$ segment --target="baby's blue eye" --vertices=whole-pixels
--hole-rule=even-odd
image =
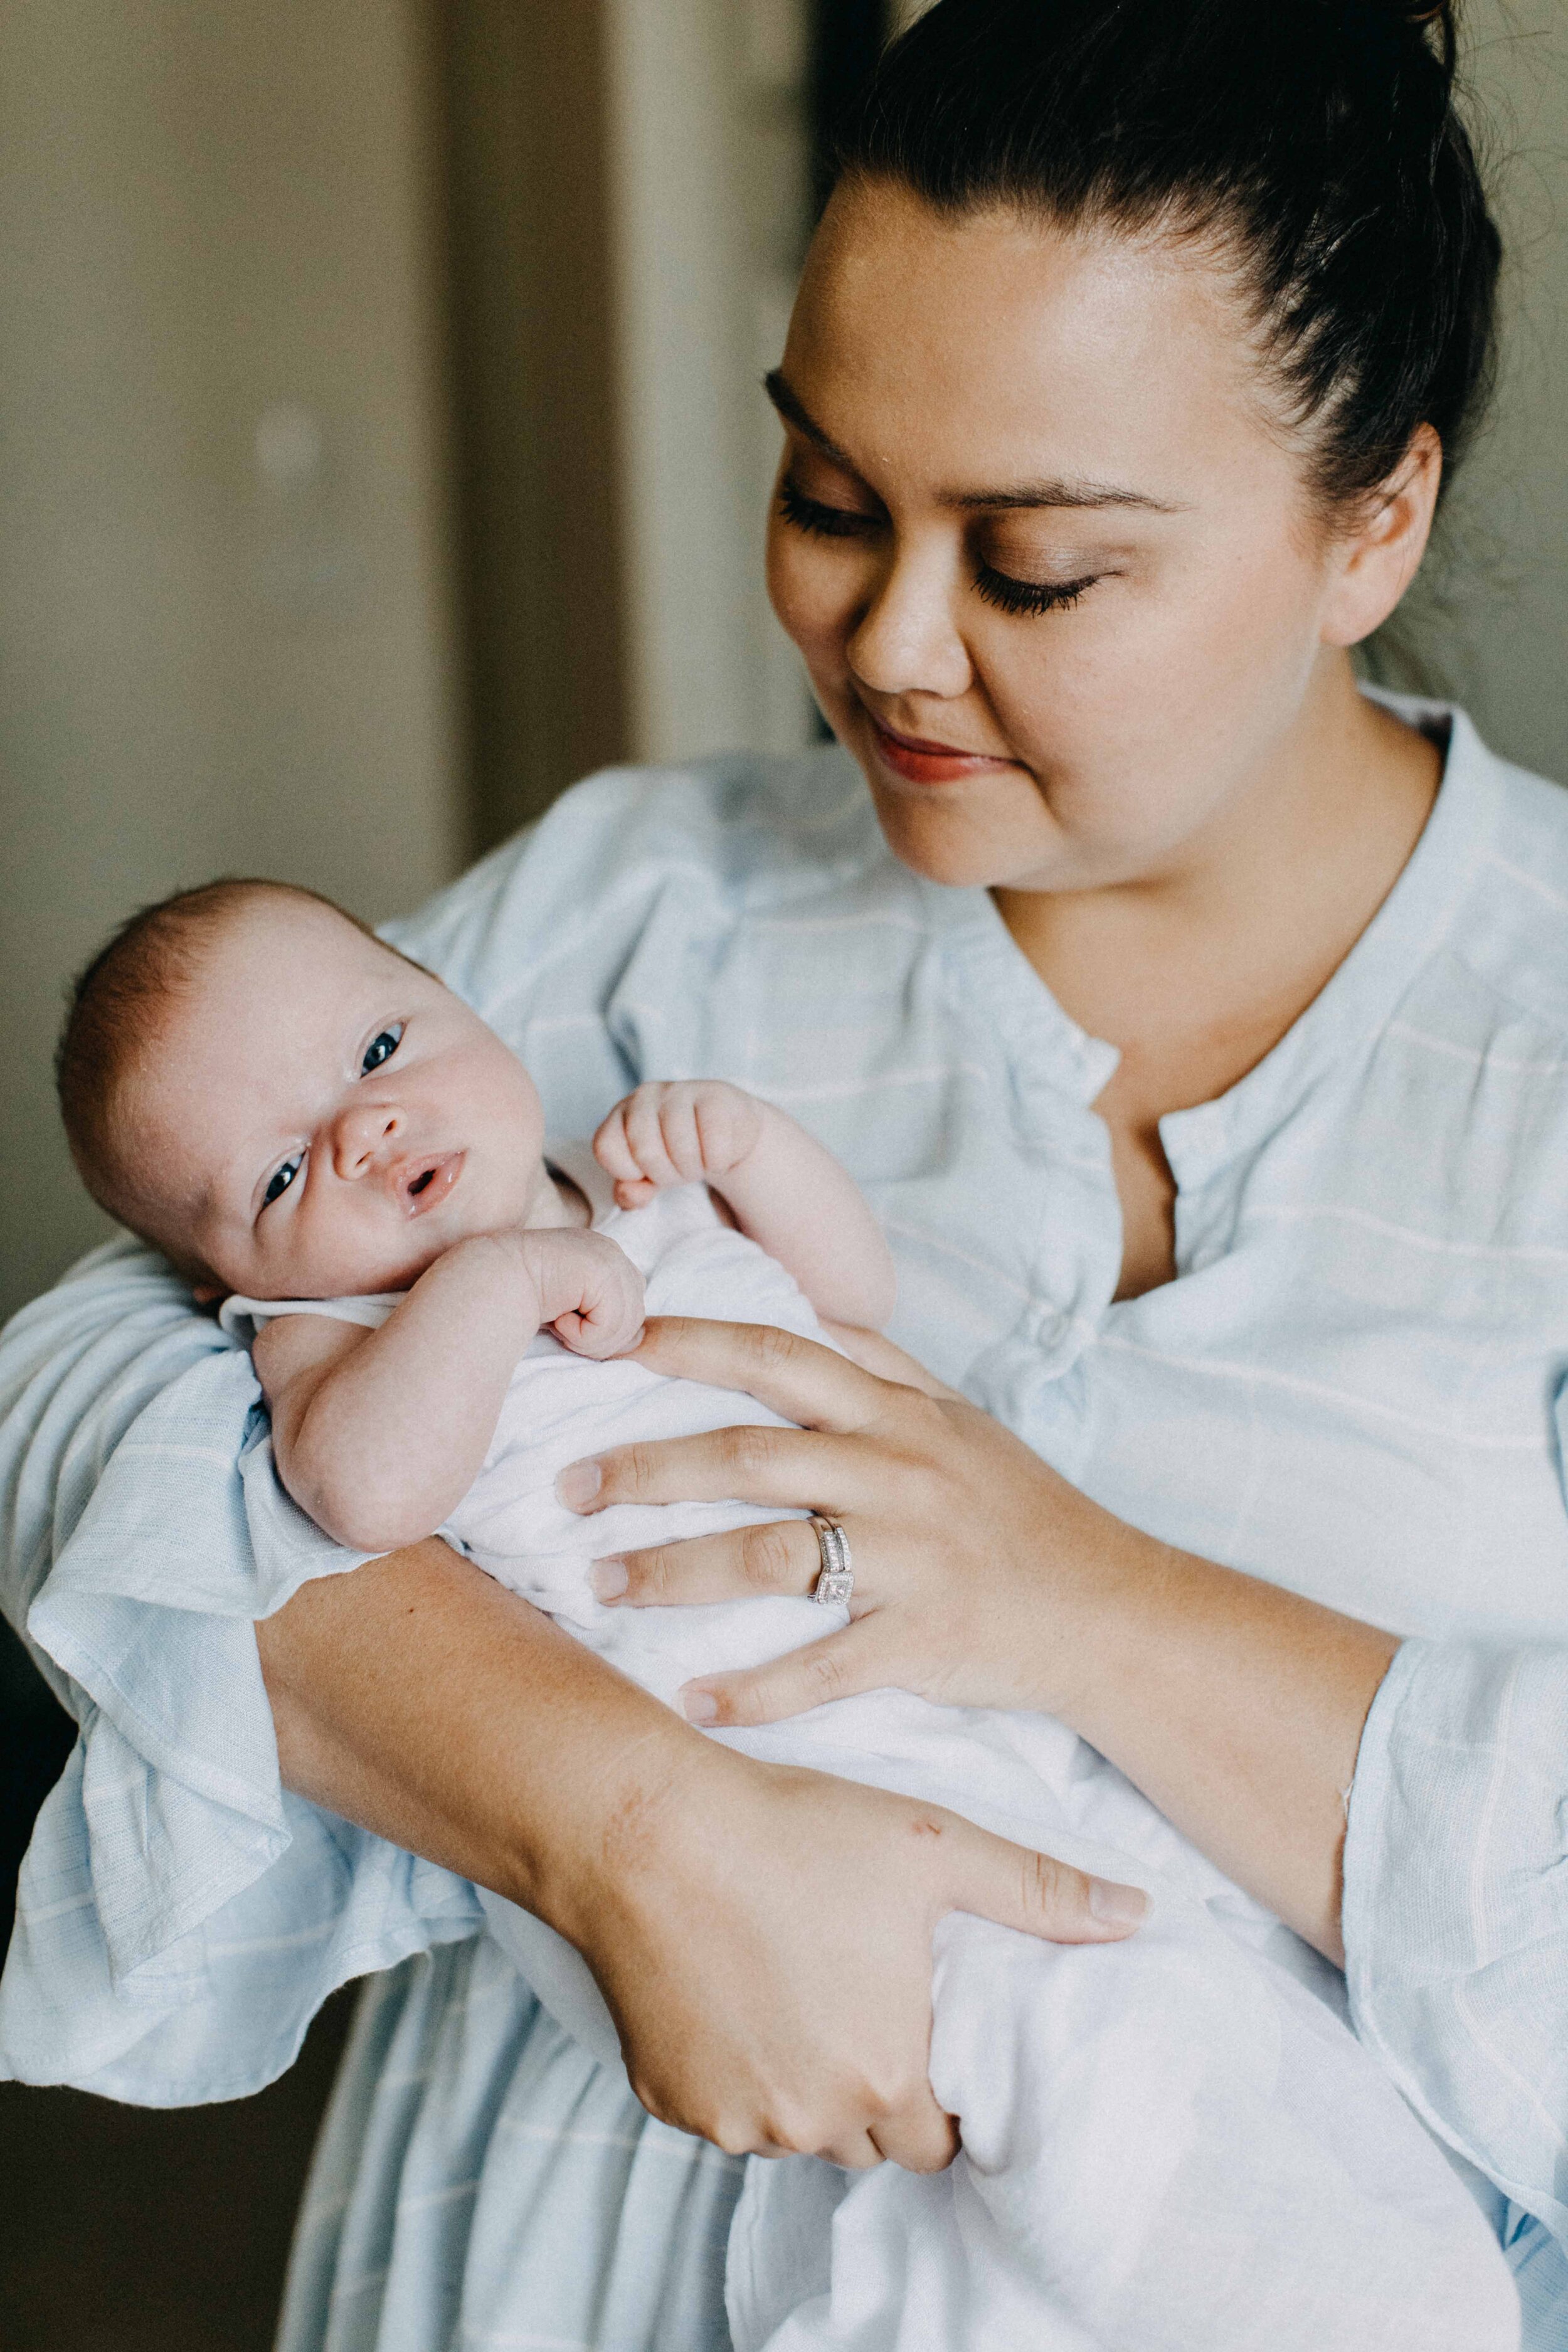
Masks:
[[[262,1207],[269,1206],[292,1184],[299,1173],[302,1163],[302,1158],[298,1156],[282,1164],[270,1179],[263,1197]]]
[[[361,1075],[367,1075],[384,1064],[396,1050],[403,1034],[403,1024],[397,1024],[377,1034],[366,1048],[362,1062]]]

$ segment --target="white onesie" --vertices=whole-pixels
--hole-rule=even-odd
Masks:
[[[1456,2173],[1342,2021],[1335,1974],[1212,1867],[1103,1758],[1047,1717],[938,1706],[899,1691],[843,1699],[776,1726],[712,1735],[756,1757],[819,1769],[940,1803],[1026,1845],[1152,1892],[1150,1918],[1123,1944],[1060,1948],[962,1914],[942,1922],[935,1939],[931,2082],[963,2140],[952,2168],[927,2178],[888,2166],[856,2176],[808,2157],[752,2162],[731,2231],[726,2297],[737,2352],[1515,2352],[1520,2335],[1516,2294],[1491,2229]],[[748,1505],[616,1506],[584,1520],[556,1502],[553,1479],[565,1465],[615,1445],[777,1419],[747,1396],[664,1378],[630,1360],[590,1361],[541,1335],[518,1362],[482,1471],[442,1532],[480,1565],[668,1704],[690,1675],[752,1664],[824,1636],[845,1613],[784,1597],[661,1611],[601,1608],[585,1581],[592,1559],[774,1517]],[[719,1219],[702,1185],[660,1193],[644,1209],[621,1213],[586,1146],[552,1146],[550,1154],[646,1276],[647,1312],[770,1322],[820,1339],[814,1312],[783,1268]],[[482,1893],[489,1928],[560,2022],[609,2064],[621,2063],[613,2022],[580,1955],[530,1914]],[[224,1323],[243,1338],[278,1313],[306,1311],[375,1325],[397,1304],[388,1297],[317,1302],[227,1301]]]

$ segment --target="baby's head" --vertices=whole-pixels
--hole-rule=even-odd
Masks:
[[[165,1252],[204,1295],[312,1297],[405,1287],[453,1243],[468,1235],[528,1222],[542,1196],[543,1120],[538,1095],[521,1064],[462,1000],[327,900],[289,885],[226,879],[178,895],[134,917],[108,943],[79,980],[57,1058],[60,1103],[73,1157],[91,1193],[115,1217]]]

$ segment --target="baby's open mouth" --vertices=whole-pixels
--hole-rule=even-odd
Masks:
[[[407,1161],[399,1173],[399,1189],[406,1213],[413,1217],[425,1213],[449,1196],[462,1171],[467,1154],[458,1151]]]

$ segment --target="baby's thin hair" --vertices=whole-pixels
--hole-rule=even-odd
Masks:
[[[116,1094],[134,1055],[155,1039],[162,1012],[191,987],[199,971],[204,949],[246,908],[268,895],[307,900],[326,908],[374,940],[371,928],[329,898],[301,886],[258,877],[224,877],[174,894],[134,913],[119,926],[70,985],[68,1012],[56,1052],[56,1080],[61,1115],[73,1160],[89,1192],[112,1216],[135,1222],[122,1160],[113,1133]]]

